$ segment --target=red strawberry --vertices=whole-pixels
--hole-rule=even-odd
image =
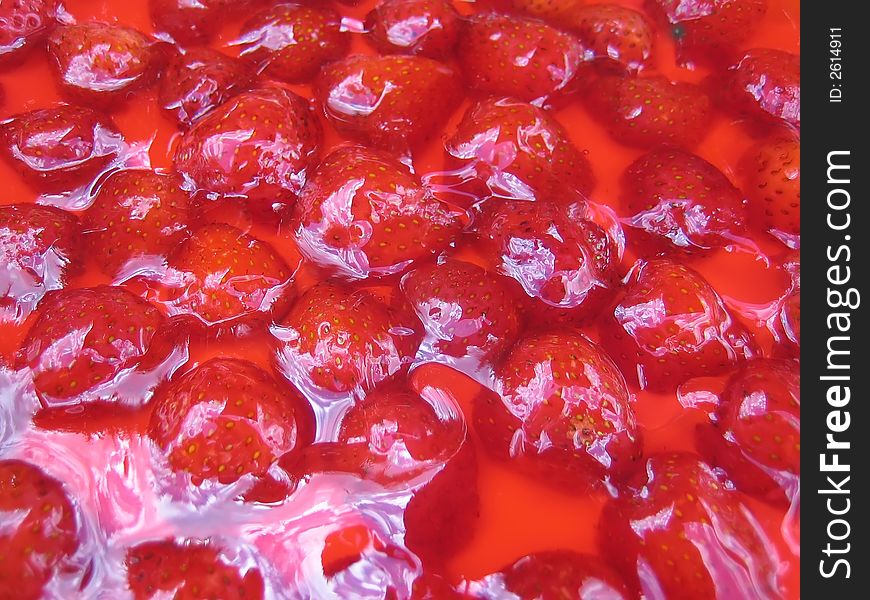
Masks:
[[[749,50],[732,66],[727,76],[725,91],[725,101],[738,110],[766,121],[782,121],[795,127],[800,127],[800,56],[779,50],[759,48]]]
[[[625,78],[614,76],[605,77],[597,81],[587,97],[590,109],[603,123],[616,140],[629,146],[650,147],[662,145],[692,148],[705,136],[709,129],[712,116],[712,104],[708,96],[696,85],[684,82],[673,82],[660,75],[647,77]]]
[[[522,469],[538,476],[541,481],[568,490],[584,490],[606,479],[623,477],[635,467],[641,451],[640,435],[631,405],[631,397],[620,371],[601,348],[580,334],[567,332],[538,334],[521,339],[496,370],[501,396],[480,394],[475,401],[473,423],[486,448],[498,459],[511,461]]]
[[[226,196],[246,197],[257,203],[269,207],[283,199],[294,199],[306,181],[308,169],[315,163],[321,140],[322,133],[318,122],[305,99],[281,87],[272,85],[237,95],[203,117],[185,134],[175,153],[175,169],[187,179],[190,187],[211,197]]]
[[[586,61],[594,61],[609,69],[615,65],[631,72],[637,72],[644,68],[652,55],[653,43],[653,32],[650,24],[642,13],[616,4],[592,4],[581,6],[570,12],[565,21],[577,35],[583,48],[583,56]]]
[[[189,127],[197,120],[245,87],[251,78],[247,65],[242,61],[225,55],[209,48],[196,48],[177,55],[171,61],[162,75],[159,96],[160,105],[182,126]]]
[[[446,247],[459,231],[465,213],[440,201],[400,162],[387,154],[351,145],[334,150],[325,158],[304,189],[297,204],[296,216],[298,220],[295,237],[301,251],[316,263],[336,269],[349,278],[375,277],[401,272],[412,262]]]
[[[588,195],[596,183],[590,165],[584,153],[573,145],[562,125],[546,111],[533,105],[509,99],[480,101],[467,111],[456,131],[446,144],[447,153],[457,161],[465,177],[473,177],[483,183],[489,193],[496,196],[526,200],[550,196],[567,187]]]
[[[34,465],[18,460],[0,460],[0,513],[3,525],[0,529],[0,599],[36,600],[42,597],[43,588],[63,567],[63,563],[78,549],[77,520],[73,506],[59,482],[44,473]]]
[[[173,470],[187,472],[196,485],[207,479],[226,484],[235,482],[244,475],[262,476],[279,456],[298,449],[313,441],[315,424],[313,412],[305,399],[287,383],[279,384],[267,373],[251,362],[237,359],[216,358],[196,367],[160,389],[156,396],[148,434],[166,454]]]
[[[708,430],[703,430],[707,435],[699,438],[699,445],[714,465],[722,467],[740,491],[771,497],[781,497],[783,490],[789,498],[796,492],[800,473],[800,369],[796,362],[788,360],[759,359],[748,362],[730,377],[716,412],[716,424]]]
[[[147,86],[155,81],[164,59],[162,47],[137,30],[125,27],[100,23],[66,24],[57,28],[48,38],[48,50],[54,60],[62,86],[69,94],[86,102],[109,103],[124,99],[130,92]]]
[[[122,378],[132,373],[148,351],[156,332],[166,321],[155,307],[122,288],[101,286],[99,287],[63,290],[47,295],[38,306],[38,315],[31,325],[18,352],[19,366],[31,369],[36,390],[45,407],[64,406],[88,400],[96,400],[140,403],[144,401],[142,390],[136,389],[133,398],[117,397]]]
[[[599,540],[607,556],[635,590],[645,597],[681,600],[779,597],[777,581],[777,560],[775,550],[754,519],[750,518],[737,493],[727,489],[708,465],[689,453],[656,454],[648,460],[645,469],[638,472],[632,487],[606,505],[599,523]]]
[[[567,91],[583,60],[583,51],[576,38],[540,21],[490,13],[473,16],[459,40],[457,55],[467,86],[482,94],[515,97],[523,101],[545,100],[558,93]]]
[[[89,108],[67,105],[62,105],[52,108],[35,110],[17,115],[0,123],[0,150],[9,163],[19,171],[26,180],[40,191],[50,192],[67,191],[91,181],[116,156],[122,145],[122,138],[113,122]]]
[[[332,125],[342,134],[362,142],[388,149],[402,150],[423,140],[445,121],[461,100],[461,87],[453,70],[444,64],[424,57],[402,56],[353,56],[344,60],[325,66],[316,82],[316,95]]]
[[[271,317],[281,317],[286,311],[295,294],[292,285],[294,272],[270,245],[226,224],[209,224],[198,228],[171,253],[168,259],[169,267],[178,273],[169,283],[171,298],[168,303],[171,312],[193,314],[208,325],[226,326]]]
[[[116,275],[130,260],[153,256],[162,257],[186,235],[188,219],[188,196],[180,188],[181,179],[173,174],[162,174],[154,171],[141,169],[115,171],[102,183],[92,205],[84,214],[83,225],[93,257],[101,268],[109,275]]]
[[[641,244],[651,246],[650,254],[660,249],[690,251],[731,245],[745,230],[747,218],[747,203],[742,193],[713,165],[696,155],[676,149],[658,149],[641,156],[627,168],[622,177],[622,204],[629,215],[628,224],[642,233]]]
[[[564,21],[577,7],[582,5],[585,0],[482,0],[482,4],[496,8],[503,11],[518,12],[556,21]]]
[[[678,57],[682,63],[687,63],[702,60],[717,62],[729,59],[737,48],[752,35],[767,10],[768,0],[646,0],[648,11],[670,27],[671,33],[678,46]]]
[[[383,0],[368,15],[366,19],[367,38],[381,54],[407,54],[424,56],[436,59],[444,58],[451,54],[460,34],[461,26],[460,16],[448,0]]]
[[[308,81],[313,78],[324,64],[339,59],[345,55],[349,45],[349,35],[341,29],[341,16],[334,10],[325,6],[310,6],[288,3],[280,3],[262,10],[246,21],[239,38],[233,44],[241,47],[240,55],[253,60],[266,75],[292,83]]]
[[[24,51],[41,41],[57,23],[56,19],[59,0],[10,0],[0,4],[0,65],[20,58]]]
[[[46,292],[65,287],[70,272],[78,269],[81,256],[79,241],[80,229],[78,219],[73,215],[56,208],[31,204],[14,204],[0,207],[0,258],[3,266],[0,270],[0,322],[21,320],[29,314]]]
[[[744,328],[736,323],[718,294],[698,272],[677,262],[665,259],[657,259],[648,262],[642,261],[636,265],[613,310],[602,323],[602,342],[632,384],[655,390],[673,389],[690,378],[720,374],[754,353],[754,345]]]
[[[515,597],[524,599],[557,600],[577,599],[582,600],[628,600],[633,597],[621,577],[597,557],[564,550],[537,552],[523,557],[499,572],[484,579],[484,583],[491,581],[492,593],[498,594],[501,589]]]
[[[520,327],[516,299],[504,280],[474,264],[450,259],[417,268],[404,276],[401,282],[401,289],[414,308],[432,342],[432,348],[435,352],[456,357],[474,356],[483,361],[491,361],[512,345],[518,334]]]
[[[166,540],[142,543],[128,549],[126,556],[127,582],[135,600],[151,600],[159,598],[172,598],[176,600],[201,600],[207,598],[219,598],[223,600],[258,600],[264,598],[264,582],[259,570],[234,552],[206,542],[194,541],[177,542]]]
[[[748,150],[741,162],[744,186],[751,201],[750,210],[753,225],[763,230],[772,230],[795,235],[800,235],[800,140],[790,137],[772,138],[754,146]]]
[[[283,323],[287,330],[279,336],[286,342],[277,354],[278,368],[289,379],[304,389],[313,387],[332,392],[345,393],[360,389],[367,390],[405,369],[412,359],[420,342],[419,335],[414,329],[420,323],[403,323],[404,315],[397,315],[370,293],[323,281],[309,289],[295,304]]]
[[[565,207],[543,200],[533,202],[521,201],[491,201],[485,206],[482,220],[477,226],[478,235],[497,257],[501,271],[519,282],[527,294],[552,307],[582,309],[587,316],[593,314],[610,295],[616,283],[617,250],[614,243],[600,226],[583,217],[581,208],[574,205]]]

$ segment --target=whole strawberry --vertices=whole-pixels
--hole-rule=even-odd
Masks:
[[[0,256],[4,265],[0,272],[0,322],[20,322],[28,315],[48,291],[64,288],[70,275],[80,268],[81,252],[79,237],[81,228],[78,219],[72,214],[53,207],[30,204],[12,204],[0,207]]]
[[[246,199],[266,209],[281,201],[293,201],[304,185],[310,169],[314,166],[321,141],[321,128],[306,100],[283,87],[268,85],[233,97],[199,120],[183,137],[176,150],[174,160],[176,170],[185,178],[188,187],[209,197],[230,196]]]
[[[0,153],[24,178],[27,182],[41,192],[55,192],[68,191],[92,181],[110,162],[122,148],[123,138],[113,122],[106,117],[88,108],[71,105],[61,105],[51,108],[39,109],[16,115],[0,123]]]
[[[492,13],[484,13],[472,17],[460,38],[456,53],[467,86],[475,91],[485,95],[510,96],[520,100],[543,102],[559,93],[567,93],[583,60],[582,47],[575,37],[537,20]]]
[[[744,188],[750,200],[751,224],[758,229],[796,235],[800,235],[800,140],[791,136],[776,136],[755,145],[746,152],[740,163]]]
[[[326,156],[303,190],[297,205],[295,238],[300,249],[308,258],[349,278],[377,277],[401,272],[414,262],[447,246],[459,232],[464,213],[439,200],[402,164],[388,154],[355,146],[344,146]]]
[[[556,332],[531,335],[520,340],[496,370],[500,395],[479,395],[474,406],[473,421],[476,432],[494,457],[514,464],[543,482],[565,490],[586,491],[603,481],[623,478],[635,468],[641,452],[640,434],[631,405],[631,399],[622,374],[601,348],[580,334],[572,332]]]
[[[585,61],[591,61],[607,70],[615,68],[635,73],[643,69],[651,58],[653,49],[653,29],[643,13],[615,4],[589,4],[581,6],[569,12],[564,21],[571,31],[575,32],[581,44]]]
[[[127,169],[113,172],[101,185],[93,203],[83,215],[83,225],[91,255],[101,269],[109,275],[116,275],[131,261],[139,262],[151,260],[160,263],[168,252],[186,235],[188,222],[188,195],[180,189],[181,179],[173,174],[166,174],[144,169]]]
[[[748,50],[730,69],[726,77],[724,96],[725,102],[737,110],[765,122],[783,123],[800,128],[800,59],[799,55],[773,49],[757,48]]]
[[[640,245],[653,255],[657,250],[680,250],[689,252],[731,245],[743,234],[747,223],[747,202],[742,194],[720,170],[700,157],[685,151],[674,149],[658,149],[643,155],[630,165],[623,174],[621,202],[628,216],[627,223],[641,233]]]
[[[524,200],[549,197],[566,189],[588,194],[594,188],[595,178],[588,160],[582,151],[573,144],[561,124],[546,111],[534,105],[506,98],[480,101],[468,109],[453,135],[447,141],[446,150],[466,179],[472,178],[484,186],[479,194]]]
[[[19,59],[30,48],[41,42],[44,38],[57,24],[56,18],[59,0],[16,0],[0,3],[0,64],[6,64]]]
[[[324,67],[316,81],[316,96],[330,122],[340,133],[358,141],[391,150],[404,150],[424,140],[443,124],[461,100],[461,86],[454,71],[442,63],[421,56],[369,56],[355,55]]]
[[[252,0],[148,0],[150,16],[156,30],[168,34],[176,41],[183,44],[193,44],[208,41],[217,31],[228,16],[232,16],[237,11],[246,9],[252,4]]]
[[[721,374],[755,353],[754,344],[746,330],[734,320],[720,296],[700,274],[683,264],[666,258],[640,262],[635,266],[613,309],[601,323],[601,341],[632,385],[655,390],[672,390],[690,378]]]
[[[728,489],[708,465],[690,453],[664,453],[651,456],[631,483],[606,505],[599,523],[599,542],[612,565],[623,575],[635,594],[681,600],[779,597],[777,579],[777,558],[774,548],[755,520],[749,517],[738,493]]]
[[[443,59],[451,54],[461,32],[461,22],[459,14],[448,0],[385,0],[378,3],[366,17],[367,40],[382,54],[403,54],[418,55],[436,59]]]
[[[481,4],[487,7],[491,6],[501,11],[525,14],[556,22],[562,22],[580,6],[584,4],[585,0],[481,0]]]

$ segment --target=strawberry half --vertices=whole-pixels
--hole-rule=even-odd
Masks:
[[[525,101],[543,102],[559,93],[567,92],[583,60],[583,49],[576,38],[541,21],[493,13],[485,13],[471,17],[460,39],[456,54],[467,86],[477,92],[485,95],[510,96]]]
[[[53,192],[68,191],[91,181],[117,155],[124,142],[114,123],[104,116],[88,108],[69,105],[61,105],[53,108],[40,109],[16,115],[0,123],[0,153],[24,178],[27,182],[41,192]]]
[[[130,260],[156,256],[158,263],[186,235],[188,220],[188,195],[180,189],[181,179],[173,174],[165,174],[143,169],[130,169],[113,172],[101,185],[93,203],[83,215],[83,224],[90,251],[100,268],[110,275],[116,275]]]
[[[204,480],[216,480],[222,484],[233,483],[244,475],[263,476],[277,457],[307,445],[314,439],[314,414],[306,400],[291,385],[277,383],[270,375],[249,361],[229,358],[214,358],[177,378],[156,392],[148,434],[167,456],[171,469],[189,474],[196,486]]]
[[[0,460],[0,513],[3,517],[3,526],[0,530],[0,599],[37,600],[43,597],[43,588],[63,566],[64,561],[74,554],[79,546],[77,517],[73,507],[60,482],[42,472],[39,468],[21,460]]]
[[[589,106],[594,115],[598,117],[616,140],[629,146],[650,147],[662,145],[692,148],[709,132],[712,115],[712,102],[699,86],[684,82],[673,82],[660,75],[655,76],[626,78],[614,76],[604,77],[594,83],[594,87],[586,97]]]
[[[351,278],[377,277],[401,272],[416,260],[446,247],[458,233],[465,213],[440,201],[401,163],[387,154],[355,146],[338,148],[326,156],[302,192],[296,207],[297,226],[295,236],[299,248],[309,259],[323,266],[336,269],[344,276]]]
[[[446,121],[461,100],[461,87],[453,70],[444,64],[424,57],[410,56],[364,56],[358,55],[324,66],[316,82],[316,95],[328,119],[338,132],[353,139],[385,149],[403,150],[422,141]]]
[[[185,134],[176,150],[174,161],[176,169],[185,179],[188,187],[209,197],[232,196],[250,199],[254,204],[269,209],[277,202],[294,200],[306,181],[308,170],[314,166],[322,137],[321,128],[306,99],[276,85],[268,85],[233,97],[203,117]]]
[[[170,597],[176,600],[201,600],[207,598],[219,598],[223,600],[259,600],[264,598],[264,582],[260,571],[249,563],[240,561],[236,554],[207,541],[189,540],[182,542],[167,540],[141,543],[128,549],[126,554],[127,582],[135,600],[153,600]]]
[[[46,292],[64,287],[71,272],[78,269],[81,256],[79,239],[80,231],[79,221],[74,215],[52,207],[33,204],[12,204],[0,207],[0,255],[3,267],[0,271],[0,322],[13,321],[20,322],[33,310]]]
[[[461,22],[459,14],[448,0],[383,0],[368,14],[365,22],[367,39],[382,54],[404,54],[424,56],[435,59],[443,59],[451,54],[461,32]]]
[[[456,131],[447,142],[446,149],[465,178],[472,178],[484,184],[485,188],[479,195],[489,194],[500,197],[527,200],[551,196],[567,188],[587,194],[594,188],[595,178],[587,157],[570,140],[563,126],[546,111],[534,105],[505,98],[478,102],[466,112]]]
[[[619,497],[608,502],[599,521],[599,542],[611,563],[625,578],[635,592],[647,597],[657,597],[681,600],[779,597],[777,581],[778,564],[774,547],[742,504],[738,493],[729,490],[708,465],[689,453],[654,454]]]
[[[187,128],[204,115],[240,91],[246,86],[252,77],[248,67],[244,61],[230,57],[210,48],[195,48],[175,56],[162,74],[158,101],[163,109],[167,111],[178,123]]]
[[[644,389],[671,390],[692,377],[716,375],[727,371],[740,361],[755,354],[754,344],[745,329],[734,321],[720,296],[700,274],[688,267],[667,258],[640,262],[635,266],[612,311],[601,324],[601,341],[632,384]]]
[[[511,462],[544,482],[566,490],[584,491],[610,478],[621,479],[636,466],[641,450],[640,434],[631,405],[631,398],[620,371],[601,348],[576,332],[534,334],[519,341],[496,370],[500,395],[479,395],[475,402],[473,416],[474,428],[494,458]]]
[[[56,19],[59,0],[16,0],[4,2],[0,6],[0,64],[7,64],[20,58],[26,50],[41,42],[57,23]]]
[[[392,377],[407,367],[419,346],[420,337],[415,328],[419,329],[419,323],[407,322],[404,315],[396,314],[379,299],[364,290],[357,290],[334,283],[322,282],[309,289],[295,304],[282,324],[287,329],[278,336],[285,342],[277,354],[278,370],[302,389],[315,388],[340,393],[371,389],[382,381]]]
[[[172,313],[192,314],[209,326],[217,325],[221,327],[279,317],[285,314],[294,296],[292,285],[294,272],[270,245],[226,224],[209,224],[195,229],[168,257],[168,266],[176,272],[168,283],[171,296],[167,304]]]
[[[615,67],[634,73],[644,69],[652,55],[653,45],[653,29],[643,13],[615,4],[588,4],[569,12],[565,22],[578,37],[583,50],[584,61],[593,61],[607,69]]]
[[[239,38],[233,44],[241,47],[240,55],[253,61],[266,76],[293,83],[305,82],[316,76],[322,65],[341,58],[346,54],[349,44],[348,34],[341,29],[341,16],[334,10],[326,6],[279,3],[262,10],[246,21]]]
[[[726,77],[724,96],[727,103],[737,110],[760,119],[765,122],[784,122],[796,128],[800,128],[800,56],[775,49],[756,48],[748,50],[731,68]]]
[[[677,43],[678,59],[683,63],[702,61],[718,63],[729,60],[735,52],[754,32],[767,11],[769,0],[646,0],[646,7],[649,13],[669,27],[672,36]]]
[[[109,104],[124,99],[130,92],[147,86],[154,82],[163,65],[165,56],[162,46],[135,29],[114,25],[93,23],[67,24],[56,28],[48,38],[48,50],[53,59],[62,86],[72,97],[87,103]]]
[[[483,361],[491,361],[512,345],[518,335],[520,327],[516,298],[505,280],[474,264],[452,259],[446,259],[414,269],[402,278],[401,289],[413,307],[429,335],[433,350],[438,353],[456,357],[474,356]]]
[[[794,137],[774,137],[751,147],[741,161],[743,175],[744,187],[750,199],[750,213],[753,226],[765,231],[771,230],[793,235],[800,235],[800,140]]]
[[[747,202],[742,194],[720,170],[700,157],[685,151],[673,149],[659,149],[641,156],[627,168],[622,177],[622,203],[629,216],[626,222],[642,234],[638,241],[651,255],[662,249],[692,251],[725,246],[735,243],[747,226]]]

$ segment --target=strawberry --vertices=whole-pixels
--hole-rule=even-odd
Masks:
[[[163,47],[135,29],[101,23],[65,24],[54,30],[48,39],[48,50],[53,59],[62,86],[68,94],[87,103],[109,104],[126,98],[130,92],[147,86],[155,81],[164,61]]]
[[[161,78],[159,97],[159,103],[180,125],[187,128],[204,115],[243,89],[251,79],[246,63],[241,60],[227,56],[211,48],[196,48],[177,55],[170,61]]]
[[[333,283],[322,282],[309,289],[295,304],[283,322],[286,331],[279,336],[285,343],[276,355],[279,371],[303,389],[317,388],[331,392],[345,393],[360,389],[365,391],[405,369],[412,359],[420,342],[418,333],[419,323],[405,322],[404,315],[397,314],[370,293]]]
[[[460,16],[448,0],[383,0],[368,14],[365,22],[367,39],[382,54],[407,54],[424,56],[435,59],[443,59],[451,54],[460,34],[461,26]]]
[[[700,274],[688,267],[668,259],[657,259],[649,261],[640,261],[634,268],[613,309],[601,324],[601,341],[631,383],[643,389],[671,390],[692,377],[716,375],[725,372],[755,352],[754,344],[745,329],[734,321],[720,296]]]
[[[204,480],[216,480],[223,484],[233,483],[244,475],[262,476],[279,456],[309,444],[314,438],[314,414],[306,400],[293,388],[286,384],[279,384],[267,373],[249,361],[229,358],[214,358],[175,379],[156,393],[148,434],[166,455],[173,470],[188,473],[197,486]]]
[[[485,184],[486,192],[496,196],[526,200],[550,196],[566,187],[588,195],[594,187],[595,181],[588,159],[570,140],[563,126],[546,111],[534,105],[509,99],[479,101],[469,109],[446,145],[447,152],[457,162],[465,177],[471,177]]]
[[[796,235],[800,235],[800,140],[793,137],[774,137],[752,146],[741,160],[744,186],[750,199],[751,224],[762,230],[771,230]]]
[[[167,33],[178,42],[189,44],[203,42],[209,40],[221,26],[223,21],[236,10],[244,10],[252,3],[248,0],[148,0],[150,16],[156,30]]]
[[[399,161],[387,154],[354,146],[345,146],[333,151],[325,158],[303,190],[296,207],[297,224],[295,235],[299,248],[309,259],[323,266],[335,268],[345,276],[353,278],[376,277],[400,272],[413,262],[447,246],[458,233],[464,213],[440,201]]]
[[[38,467],[21,460],[0,460],[0,513],[3,525],[0,529],[0,599],[36,600],[42,597],[43,588],[63,567],[64,563],[79,547],[77,519],[74,509],[60,482],[42,472]]]
[[[741,502],[739,494],[729,490],[708,465],[690,453],[664,453],[649,457],[644,470],[638,471],[632,484],[619,497],[608,501],[599,523],[599,540],[605,554],[634,590],[646,597],[657,597],[681,600],[779,597],[777,582],[777,562],[775,550]]]
[[[582,309],[587,316],[592,315],[609,296],[616,283],[617,254],[615,245],[602,228],[579,213],[576,205],[566,207],[547,201],[539,200],[534,202],[520,201],[491,201],[485,205],[482,219],[477,225],[478,236],[497,258],[500,270],[520,283],[527,294],[552,307]]]
[[[714,465],[722,467],[739,490],[763,496],[781,497],[783,490],[790,497],[795,493],[800,474],[800,371],[798,363],[790,360],[758,359],[746,363],[730,377],[716,411],[716,421],[710,432],[710,439],[699,438],[699,445]]]
[[[240,55],[251,59],[265,75],[293,83],[304,82],[316,76],[322,65],[341,58],[346,54],[349,44],[348,34],[341,29],[341,16],[334,10],[326,6],[311,6],[289,3],[278,3],[259,12],[245,22],[239,38],[233,44],[241,47]]]
[[[641,246],[650,246],[649,254],[661,249],[690,251],[726,246],[734,242],[744,231],[747,219],[747,203],[742,193],[715,166],[696,155],[678,149],[658,149],[641,156],[627,168],[622,177],[622,204],[629,214],[627,223],[641,233]]]
[[[51,192],[67,191],[91,181],[117,154],[122,146],[123,138],[112,121],[90,109],[71,105],[60,105],[53,108],[35,110],[16,115],[0,123],[0,152],[9,163],[22,174],[26,181],[40,191]]]
[[[480,94],[502,96],[511,96],[524,101],[544,101],[558,93],[567,92],[583,60],[583,50],[576,38],[541,21],[493,13],[472,16],[457,45],[457,57],[467,86]]]
[[[141,543],[128,549],[126,554],[127,582],[135,600],[153,600],[159,598],[172,598],[176,600],[200,600],[208,598],[219,598],[223,600],[258,600],[264,598],[264,582],[260,571],[249,562],[243,562],[233,553],[207,541],[189,540],[182,542],[164,540]]]
[[[495,458],[511,462],[523,470],[539,476],[540,480],[564,489],[582,491],[606,479],[623,477],[635,467],[641,451],[640,435],[624,378],[615,365],[600,347],[578,333],[555,332],[530,335],[520,340],[496,370],[500,395],[479,395],[475,401],[473,419],[475,429],[487,448]]]
[[[677,44],[678,58],[682,63],[690,63],[698,61],[711,61],[717,64],[729,59],[740,45],[748,39],[757,28],[758,23],[767,12],[768,0],[645,0],[648,12],[669,27],[672,35]]]
[[[762,120],[776,123],[781,122],[800,128],[800,56],[779,50],[759,48],[747,51],[730,69],[726,77],[724,96],[725,102],[737,110]]]
[[[268,207],[281,200],[294,199],[306,181],[308,171],[315,163],[322,136],[320,125],[305,99],[282,87],[271,85],[236,95],[202,118],[185,134],[176,150],[174,161],[176,169],[186,180],[189,187],[210,197],[239,196]]]
[[[362,56],[358,55],[324,66],[316,82],[316,95],[327,117],[338,132],[356,140],[383,148],[399,150],[422,141],[443,124],[461,100],[461,87],[453,70],[444,64],[424,57],[408,56]]]
[[[539,551],[525,556],[495,574],[484,579],[485,583],[492,579],[492,593],[497,591],[496,585],[501,581],[505,592],[522,599],[559,600],[577,599],[584,600],[628,600],[633,597],[621,577],[597,557],[566,550]]]
[[[79,238],[80,229],[78,219],[73,215],[56,208],[31,204],[12,204],[0,207],[0,255],[3,267],[0,271],[0,322],[23,320],[33,309],[46,292],[63,288],[66,284],[70,273],[78,269],[81,256]]]
[[[593,61],[607,68],[618,67],[630,72],[638,72],[646,66],[652,54],[653,44],[653,32],[650,24],[642,13],[616,4],[591,4],[582,6],[570,12],[566,22],[579,38],[583,51],[583,56],[586,61]]]
[[[0,64],[5,64],[19,59],[26,50],[41,42],[57,23],[56,19],[59,0],[15,0],[0,3]]]
[[[401,288],[431,338],[434,352],[460,358],[473,355],[483,361],[490,361],[498,357],[513,344],[520,330],[519,316],[513,291],[503,279],[474,264],[452,259],[440,260],[436,263],[422,266],[406,274],[401,281]]]
[[[790,358],[800,358],[800,319],[801,309],[800,288],[795,289],[784,300],[780,309],[779,315],[784,335],[779,341],[780,342],[778,350],[784,355]]]
[[[614,76],[602,77],[587,96],[589,108],[602,122],[616,140],[629,146],[650,147],[662,145],[691,148],[701,141],[709,130],[712,114],[712,104],[709,97],[696,85],[684,82],[673,82],[660,75],[626,78]]]
[[[114,400],[121,378],[133,371],[146,354],[157,331],[166,321],[155,307],[122,288],[99,286],[99,287],[62,290],[47,295],[39,304],[36,318],[32,323],[18,351],[19,367],[29,367],[36,390],[45,408],[64,406],[89,400]],[[142,403],[141,393],[133,401]]]
[[[582,5],[585,0],[482,0],[482,4],[486,6],[491,6],[502,11],[517,12],[555,21],[564,21],[577,7]]]
[[[101,185],[93,203],[83,215],[83,225],[92,255],[101,269],[110,275],[116,275],[130,260],[153,256],[162,257],[186,235],[188,219],[188,196],[180,188],[181,180],[175,174],[165,174],[143,169],[127,169],[113,172]]]
[[[173,287],[168,305],[172,313],[192,314],[208,325],[221,327],[284,315],[294,296],[292,285],[294,272],[270,245],[226,224],[208,224],[195,229],[168,257],[168,266],[177,273],[168,284]]]

